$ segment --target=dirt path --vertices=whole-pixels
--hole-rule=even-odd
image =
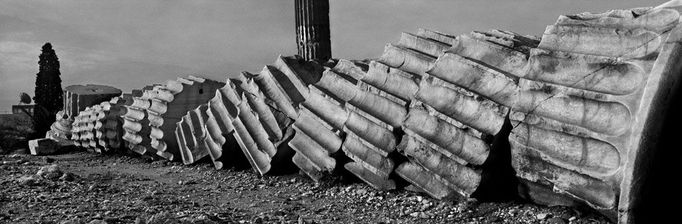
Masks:
[[[260,178],[249,170],[215,170],[207,164],[189,166],[163,161],[148,161],[142,158],[123,155],[102,155],[83,152],[70,154],[42,157],[23,155],[1,155],[0,176],[0,222],[11,223],[133,223],[341,223],[567,223],[605,223],[606,219],[593,213],[561,207],[550,208],[516,202],[480,203],[472,200],[456,202],[435,201],[422,194],[405,191],[382,192],[376,191],[361,183],[344,184],[340,183],[329,186],[319,186],[302,175],[273,176]],[[35,175],[42,166],[55,164],[65,173],[75,174],[73,180],[65,176],[53,181]]]

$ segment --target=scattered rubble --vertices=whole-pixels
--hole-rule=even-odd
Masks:
[[[28,175],[26,176],[22,176],[16,179],[17,182],[22,185],[31,186],[35,186],[42,185],[42,183],[43,179],[34,175]]]
[[[43,157],[43,160],[44,162],[49,164],[50,163],[54,162],[55,160],[53,158],[49,157]]]
[[[50,180],[56,180],[60,178],[64,174],[56,163],[55,164],[49,165],[41,167],[36,174],[36,175],[44,178]]]
[[[465,223],[469,222],[488,223],[535,223],[537,214],[550,214],[545,221],[549,222],[553,217],[565,217],[573,223],[608,223],[604,217],[587,211],[578,211],[565,207],[546,207],[515,202],[489,203],[471,199],[458,202],[434,200],[423,194],[403,191],[379,191],[359,183],[344,183],[323,187],[299,175],[273,176],[259,177],[249,170],[215,170],[208,163],[192,166],[157,165],[140,158],[117,155],[100,155],[82,152],[52,156],[55,160],[49,165],[39,157],[27,157],[28,165],[12,162],[22,157],[0,156],[3,162],[0,166],[0,186],[3,190],[0,194],[0,222],[38,222],[57,221],[61,223],[88,223],[92,222],[123,223],[181,223],[185,222],[222,223],[300,223],[359,223],[375,222],[394,223]],[[59,170],[66,175],[79,175],[72,182],[51,181],[36,174],[42,168],[44,174]],[[11,180],[24,177],[36,184],[27,185]],[[183,184],[191,180],[196,184]]]

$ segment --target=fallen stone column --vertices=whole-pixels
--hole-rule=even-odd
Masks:
[[[95,142],[94,124],[91,116],[94,112],[91,107],[86,107],[83,111],[79,112],[74,121],[74,126],[75,128],[71,130],[76,133],[78,133],[73,135],[77,137],[73,140],[77,142],[76,145],[87,149],[90,151],[95,151],[96,144],[94,145],[90,143]]]
[[[205,157],[209,156],[216,169],[222,169],[223,167],[234,166],[239,162],[234,160],[241,160],[241,152],[235,152],[234,149],[239,144],[235,138],[235,128],[234,123],[238,116],[239,110],[234,103],[239,101],[233,90],[234,87],[232,81],[220,88],[213,91],[213,96],[205,103],[187,112],[176,124],[175,130],[173,134],[176,143],[179,147],[179,152],[183,163],[188,164],[195,163]],[[169,84],[176,83],[168,81]],[[169,85],[170,88],[176,85]],[[183,87],[181,88],[187,90],[188,88]],[[162,134],[161,129],[157,129]],[[180,89],[178,86],[174,89]]]
[[[236,140],[240,146],[244,156],[246,157],[252,168],[258,173],[262,175],[270,171],[271,166],[270,164],[271,158],[265,153],[258,148],[258,144],[244,124],[241,117],[243,117],[242,113],[248,113],[252,111],[242,111],[249,106],[240,98],[235,89],[237,86],[229,80],[228,84],[224,87],[220,89],[221,98],[223,99],[224,105],[233,105],[235,113],[232,114],[233,126],[235,130],[234,135]]]
[[[241,78],[228,80],[228,84],[218,90],[210,101],[187,114],[182,122],[178,122],[178,127],[175,134],[178,144],[182,146],[183,159],[187,163],[192,163],[207,155],[212,157],[216,168],[222,167],[223,158],[237,157],[239,153],[222,151],[221,147],[233,138],[240,147],[244,155],[255,171],[262,175],[269,174],[273,166],[279,168],[274,172],[286,172],[289,163],[293,166],[292,160],[293,152],[288,144],[294,136],[291,127],[294,119],[298,118],[300,104],[304,102],[308,94],[307,84],[300,78],[301,74],[308,72],[299,58],[279,56],[275,62],[275,66],[266,66],[262,72],[258,74],[243,72]],[[302,148],[301,141],[302,136],[293,143]]]
[[[125,110],[123,115],[131,124],[127,130],[128,142],[128,146],[138,152],[146,153],[170,160],[178,159],[182,159],[180,147],[175,132],[182,117],[186,115],[198,106],[206,103],[214,96],[213,94],[216,90],[224,85],[224,83],[193,76],[189,76],[186,78],[178,78],[175,80],[169,80],[163,83],[143,88],[132,100],[129,105]],[[131,129],[133,123],[142,128],[138,133]],[[198,141],[203,145],[203,138]]]
[[[233,117],[236,117],[237,110],[236,106],[230,104],[229,106],[231,109],[232,113],[229,112],[222,97],[221,98],[220,90],[216,90],[215,97],[210,100],[206,112],[208,116],[207,120],[205,122],[209,137],[205,140],[209,147],[209,155],[211,158],[216,169],[221,169],[227,165],[235,165],[234,161],[230,161],[229,156],[235,154],[234,149],[238,147],[234,135]]]
[[[243,123],[246,128],[255,141],[258,146],[259,150],[271,157],[275,155],[277,151],[273,143],[269,140],[268,135],[264,128],[261,126],[248,103],[244,101],[237,106],[240,110],[239,118]]]
[[[205,119],[208,119],[208,115],[205,113],[209,106],[205,105],[201,105],[195,109],[187,112],[187,113],[176,126],[176,134],[184,139],[184,144],[179,144],[181,157],[184,164],[191,164],[209,155],[210,151],[209,146],[210,142],[205,142],[209,135],[207,132],[205,125]]]
[[[393,133],[394,127],[400,127],[406,113],[404,106],[405,102],[394,96],[388,98],[379,90],[368,85],[352,77],[366,77],[366,71],[354,63],[349,63],[341,60],[333,69],[324,71],[321,78],[315,85],[343,104],[348,112],[347,118],[343,112],[343,122],[332,122],[336,124],[344,123],[342,131],[347,134],[340,149],[354,162],[344,164],[344,168],[376,189],[386,190],[396,188],[392,173],[395,165],[388,155],[395,150],[396,138]]]
[[[633,223],[654,206],[641,204],[645,196],[641,187],[650,181],[639,181],[649,177],[648,172],[637,172],[653,162],[651,155],[659,153],[655,147],[662,124],[668,119],[664,114],[671,102],[670,93],[675,88],[680,68],[676,64],[680,62],[679,29],[676,25],[679,17],[678,11],[663,8],[655,9],[640,8],[629,10],[616,10],[600,14],[585,13],[560,17],[554,25],[548,26],[538,48],[530,51],[528,72],[519,82],[520,93],[510,115],[514,127],[509,138],[512,151],[512,164],[526,191],[522,194],[538,204],[565,205],[585,204],[622,223]]]
[[[296,117],[297,115],[296,109],[294,107],[293,103],[278,86],[274,77],[278,72],[275,67],[269,66],[265,66],[261,72],[253,77],[254,81],[258,84],[265,97],[271,100],[277,105],[278,109],[290,117]]]
[[[141,102],[149,102],[145,99],[139,99],[139,97],[133,97],[125,102],[126,113],[122,115],[123,120],[122,127],[124,131],[123,137],[121,138],[127,142],[126,146],[131,150],[141,155],[148,154],[155,154],[155,150],[150,150],[151,139],[144,133],[149,133],[149,128],[148,126],[149,122],[146,118],[148,117],[148,113],[145,108],[150,104]]]
[[[292,160],[303,172],[315,181],[319,181],[326,176],[333,175],[338,172],[337,159],[344,153],[339,153],[343,142],[342,135],[342,128],[348,118],[348,114],[339,102],[328,96],[322,91],[313,86],[309,86],[310,91],[308,99],[302,104],[299,116],[293,126],[295,133],[294,138],[289,144],[296,152]]]
[[[516,81],[507,74],[524,72],[527,57],[523,52],[512,47],[520,41],[479,32],[455,37],[433,31],[421,29],[415,34],[404,33],[396,45],[405,51],[420,52],[429,57],[437,58],[427,70],[421,72],[413,85],[416,89],[412,94],[407,116],[401,127],[405,133],[397,147],[399,152],[409,159],[396,169],[397,174],[412,184],[408,189],[423,191],[435,198],[469,197],[489,193],[488,188],[494,183],[483,183],[483,173],[494,173],[505,161],[490,159],[493,139],[506,136],[503,128],[509,109],[505,104],[518,94],[518,88],[509,89],[499,83],[516,86]],[[397,60],[398,56],[384,53],[386,61]],[[500,183],[499,187],[510,188],[510,183]],[[488,41],[492,39],[503,44]],[[501,189],[497,192],[510,192]]]
[[[118,149],[121,145],[120,145],[122,133],[122,123],[118,108],[123,105],[123,101],[119,97],[115,97],[109,101],[100,103],[98,107],[94,107],[95,116],[95,135],[97,142],[97,148],[103,150],[102,152],[111,152]]]
[[[254,75],[250,73],[243,72],[240,78],[240,82],[239,87],[244,91],[244,95],[251,108],[255,111],[258,116],[259,121],[266,131],[271,141],[280,141],[283,137],[283,133],[273,113],[266,103],[263,95],[260,91],[258,87],[255,83],[253,79]]]

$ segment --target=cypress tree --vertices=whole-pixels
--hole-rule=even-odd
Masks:
[[[39,71],[37,74],[35,92],[33,99],[35,103],[34,116],[36,120],[35,126],[36,134],[39,135],[43,135],[49,130],[49,126],[55,121],[55,116],[58,111],[62,109],[63,105],[63,101],[60,73],[59,69],[60,67],[57,56],[50,43],[49,42],[42,45],[42,52],[39,58]]]

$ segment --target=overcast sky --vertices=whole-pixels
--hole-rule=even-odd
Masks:
[[[26,92],[33,96],[35,78],[41,46],[46,42],[51,42],[61,62],[62,86],[89,83],[110,85],[126,91],[188,74],[194,74],[222,81],[244,70],[258,72],[265,64],[272,63],[277,55],[291,55],[296,53],[293,0],[195,0],[191,1],[133,0],[83,0],[79,1],[65,0],[30,1],[26,0],[0,0],[0,112],[9,110],[10,105],[18,103],[19,92]],[[546,26],[553,23],[560,14],[572,14],[586,11],[600,12],[605,10],[659,5],[666,0],[564,0],[560,1],[538,0],[486,0],[480,1],[424,0],[330,0],[330,16],[333,58],[362,59],[380,56],[386,42],[395,42],[403,31],[411,32],[422,27],[452,34],[468,33],[472,30],[504,29],[524,34],[540,35]]]

